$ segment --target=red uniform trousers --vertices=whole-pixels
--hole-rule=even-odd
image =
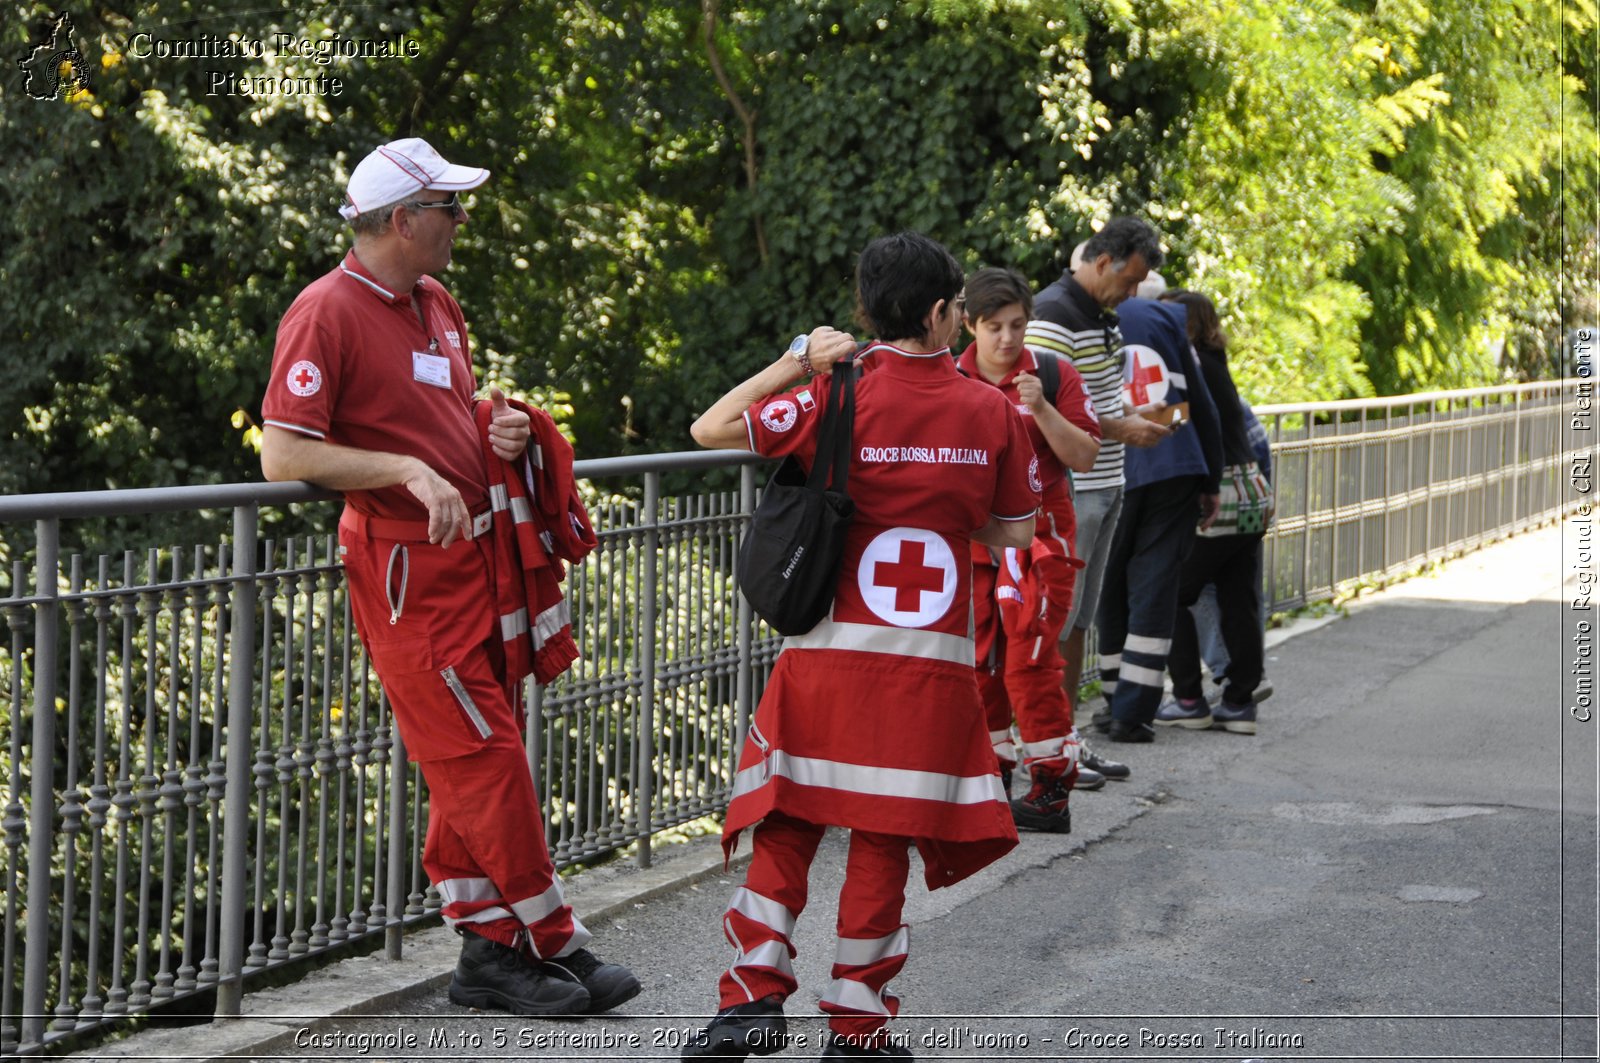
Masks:
[[[853,829],[839,901],[836,950],[830,984],[819,1004],[834,1032],[871,1045],[889,1019],[898,1014],[900,1000],[883,989],[906,963],[910,930],[901,920],[910,862],[911,839]],[[721,1009],[776,994],[786,999],[797,987],[791,961],[796,954],[790,935],[807,901],[808,872],[826,827],[774,812],[763,819],[753,832],[753,854],[743,887],[736,891],[724,920],[725,934],[739,953],[719,981]]]
[[[1040,576],[1041,569],[1033,569],[1026,578],[1041,579],[1040,593],[1048,600],[1048,609],[1035,620],[1036,633],[1022,638],[1008,637],[1003,625],[997,593],[1015,594],[992,561],[985,565],[974,551],[973,588],[978,683],[997,760],[1002,770],[1014,767],[1018,758],[1009,729],[1014,718],[1023,743],[1022,758],[1032,777],[1066,776],[1069,783],[1076,773],[1077,751],[1072,705],[1062,687],[1065,666],[1058,649],[1059,634],[1070,611],[1077,568],[1054,568],[1049,576]],[[1053,552],[1071,558],[1075,526],[1070,498],[1051,495],[1039,511],[1036,543],[1047,542]]]
[[[583,946],[591,937],[565,902],[543,832],[542,813],[521,740],[520,683],[507,680],[494,597],[492,537],[455,542],[446,550],[426,542],[426,524],[365,518],[347,507],[340,526],[341,551],[356,625],[386,692],[409,757],[418,762],[429,788],[429,820],[422,866],[441,896],[446,923],[514,947],[528,946],[536,959],[565,955]]]

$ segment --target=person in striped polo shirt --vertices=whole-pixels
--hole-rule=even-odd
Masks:
[[[1070,360],[1089,387],[1102,428],[1102,443],[1092,470],[1073,476],[1078,556],[1086,562],[1063,634],[1064,686],[1076,709],[1087,629],[1094,622],[1109,551],[1122,502],[1124,445],[1151,447],[1167,437],[1172,428],[1123,410],[1123,342],[1114,308],[1133,295],[1148,273],[1163,263],[1158,232],[1142,219],[1127,216],[1114,219],[1077,249],[1069,269],[1037,295],[1024,343],[1032,349],[1052,351]]]

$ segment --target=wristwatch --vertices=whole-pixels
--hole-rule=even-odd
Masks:
[[[802,334],[797,336],[791,341],[787,352],[806,375],[811,377],[815,373],[808,356],[809,334]]]

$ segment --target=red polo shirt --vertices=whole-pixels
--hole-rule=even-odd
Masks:
[[[487,473],[472,410],[475,381],[468,354],[467,330],[461,308],[437,280],[424,276],[408,294],[388,291],[363,267],[352,251],[339,266],[307,287],[292,304],[278,327],[271,377],[262,405],[263,423],[348,447],[416,456],[456,487],[471,512],[478,513],[488,506]],[[426,508],[400,484],[384,488],[345,492],[348,503],[371,516],[413,520],[426,519]]]
[[[1038,376],[1038,363],[1033,351],[1024,347],[1011,371],[997,383],[991,384],[1003,393],[1021,416],[1034,450],[1039,459],[1039,475],[1046,496],[1052,495],[1052,488],[1064,481],[1066,470],[1037,425],[1032,410],[1020,400],[1015,377],[1024,372]],[[1071,423],[1097,440],[1103,437],[1087,386],[1078,370],[1065,358],[1058,358],[1060,376],[1057,394],[1050,397],[1055,408]],[[958,359],[958,367],[965,376],[990,385],[979,369],[975,342],[965,350]]]

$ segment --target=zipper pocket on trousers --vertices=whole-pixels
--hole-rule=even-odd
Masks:
[[[750,740],[754,742],[762,753],[761,767],[763,780],[771,779],[772,767],[770,756],[771,752],[770,744],[753,721],[748,732]]]
[[[440,673],[445,682],[472,723],[482,739],[488,739],[493,733],[477,706],[460,680],[453,667],[445,667]]]
[[[409,550],[404,545],[396,543],[391,550],[385,580],[385,589],[386,597],[391,608],[390,625],[396,625],[402,614],[409,576]],[[394,572],[398,557],[401,569],[400,583],[397,597],[394,588]]]

